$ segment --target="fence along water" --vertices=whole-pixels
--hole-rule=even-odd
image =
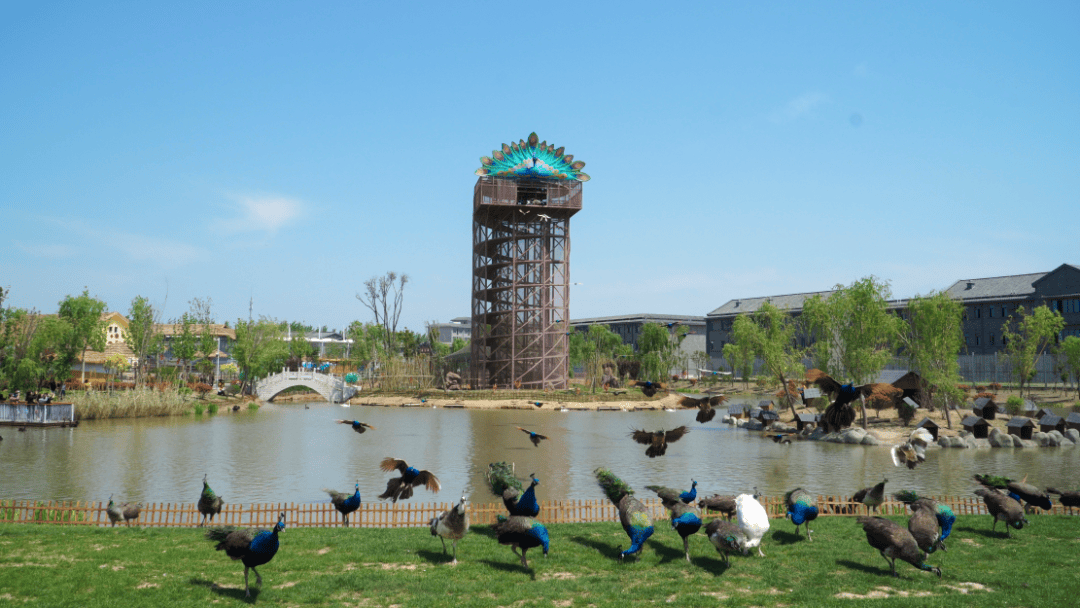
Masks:
[[[279,513],[285,512],[288,527],[342,527],[342,516],[329,502],[321,503],[294,503],[226,504],[211,524],[271,528],[276,522]],[[98,501],[54,501],[4,500],[0,503],[0,523],[12,523],[111,526],[106,510],[107,503]],[[375,503],[362,504],[359,510],[350,515],[350,525],[354,527],[394,528],[427,526],[432,518],[452,508],[451,502],[409,504]],[[538,520],[545,523],[584,523],[618,521],[618,510],[608,500],[578,500],[541,501]],[[144,506],[138,519],[130,524],[143,527],[197,527],[203,519],[194,503],[149,503]],[[871,513],[865,505],[852,503],[848,496],[817,496],[818,516],[848,516]],[[931,497],[950,506],[957,516],[988,514],[980,497]],[[501,502],[469,506],[470,523],[474,525],[494,525],[497,516],[506,512]],[[783,518],[786,510],[782,497],[761,496],[759,500],[772,518]],[[654,520],[667,520],[669,515],[658,499],[642,500]],[[877,510],[878,515],[906,515],[905,504],[887,500]],[[1048,513],[1058,515],[1073,514],[1073,510],[1055,504]]]

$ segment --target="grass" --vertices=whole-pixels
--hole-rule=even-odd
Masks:
[[[618,523],[550,525],[551,553],[545,560],[537,549],[529,551],[530,569],[525,569],[507,547],[498,545],[488,527],[476,526],[458,546],[459,565],[453,567],[427,529],[286,529],[281,535],[281,550],[273,561],[259,569],[264,578],[262,588],[253,585],[252,603],[273,606],[563,606],[638,606],[665,602],[675,606],[861,606],[860,597],[879,597],[872,606],[1051,606],[1072,604],[1076,588],[1072,580],[1080,534],[1080,518],[1034,515],[1032,525],[1006,539],[1000,528],[991,533],[989,516],[970,516],[956,522],[947,552],[931,556],[930,563],[942,566],[943,579],[898,562],[899,579],[892,578],[885,560],[867,544],[860,527],[851,518],[831,517],[814,521],[814,543],[795,536],[791,523],[776,519],[763,544],[767,557],[734,555],[728,568],[701,533],[691,540],[692,563],[684,562],[680,538],[661,521],[640,558],[620,563],[617,548],[629,544]],[[244,604],[242,564],[230,561],[195,529],[88,528],[73,526],[2,525],[0,529],[0,598],[14,606],[195,606]]]
[[[240,403],[239,399],[208,395],[204,398],[199,398],[176,391],[160,391],[146,386],[130,390],[116,391],[111,393],[104,391],[71,391],[68,398],[75,404],[76,417],[81,420],[112,418],[124,418],[186,415],[195,410],[199,414],[209,409],[211,414],[216,413],[220,403]]]

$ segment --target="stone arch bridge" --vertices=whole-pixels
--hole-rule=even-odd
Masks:
[[[328,401],[335,403],[343,403],[358,392],[357,387],[348,385],[342,378],[310,370],[290,371],[283,369],[281,373],[273,374],[256,382],[255,388],[257,396],[264,401],[270,401],[277,395],[286,389],[298,386],[304,386],[315,391]]]

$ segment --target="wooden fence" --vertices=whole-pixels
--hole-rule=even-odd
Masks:
[[[287,527],[339,527],[343,525],[341,516],[329,502],[304,504],[298,503],[226,504],[213,521],[214,525],[272,527],[281,511],[285,513]],[[104,502],[0,500],[0,523],[24,523],[105,526],[111,525]],[[350,516],[351,526],[387,528],[426,526],[433,517],[452,508],[452,503],[366,503]],[[617,509],[608,500],[581,500],[542,501],[538,520],[547,523],[576,523],[618,521]],[[145,527],[199,527],[202,518],[195,503],[150,503],[145,505],[134,524]],[[870,513],[864,505],[851,503],[849,496],[818,496],[819,516],[849,516]],[[988,514],[980,497],[934,497],[937,501],[949,505],[958,516]],[[498,514],[506,514],[501,502],[469,506],[470,522],[475,525],[494,524]],[[761,496],[759,500],[772,518],[783,518],[786,510],[782,498]],[[654,520],[666,520],[669,516],[658,499],[642,500]],[[880,515],[904,515],[907,511],[903,503],[888,500],[877,510]],[[1056,505],[1047,513],[1058,515],[1071,514],[1073,510]]]

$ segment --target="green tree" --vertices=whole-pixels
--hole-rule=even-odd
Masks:
[[[887,310],[887,301],[891,294],[888,283],[871,276],[856,281],[847,287],[838,285],[828,297],[815,296],[804,303],[803,318],[814,339],[812,348],[814,364],[836,379],[846,378],[858,386],[871,381],[892,358],[902,325],[902,319]],[[866,428],[865,400],[861,409],[862,425]]]
[[[626,356],[632,354],[632,347],[624,343],[619,335],[611,331],[608,325],[595,324],[589,326],[586,331],[571,331],[569,343],[569,357],[571,365],[582,365],[585,369],[586,381],[594,393],[602,378],[604,363],[613,362],[619,355]]]
[[[106,325],[103,315],[106,309],[105,301],[89,296],[88,288],[78,297],[66,296],[59,304],[58,316],[69,324],[69,333],[58,351],[58,359],[68,370],[77,358],[82,355],[81,381],[85,383],[85,353],[90,350],[103,351],[106,343],[105,329]],[[68,374],[64,374],[65,380]]]
[[[375,324],[381,327],[383,331],[381,335],[384,352],[391,356],[396,355],[397,351],[395,339],[397,335],[397,326],[402,308],[404,288],[409,279],[407,274],[398,275],[391,270],[382,277],[373,277],[364,283],[365,289],[365,294],[356,294],[356,298],[372,312],[375,318]]]
[[[212,299],[208,297],[204,299],[195,297],[189,303],[190,313],[195,322],[194,330],[196,334],[195,341],[196,351],[193,356],[199,358],[196,366],[202,376],[210,377],[214,368],[213,355],[218,349],[218,339],[214,332],[213,326],[215,321],[212,311]]]
[[[752,374],[754,359],[753,332],[753,328],[745,325],[750,321],[747,317],[737,330],[733,322],[732,329],[732,341],[724,345],[722,352],[731,369],[732,374],[731,381],[734,387],[736,376],[741,374],[747,389],[749,389],[749,381]],[[745,315],[740,315],[735,319],[745,318]]]
[[[666,381],[671,372],[680,362],[681,356],[679,348],[689,329],[684,325],[678,324],[670,328],[656,323],[644,323],[637,341],[637,355],[642,367],[642,373],[645,379],[656,381]]]
[[[908,302],[908,321],[899,335],[904,348],[904,353],[912,368],[918,371],[928,386],[931,403],[920,404],[926,406],[937,402],[943,409],[948,427],[951,428],[950,403],[961,403],[964,399],[964,393],[958,386],[961,380],[959,372],[959,354],[964,342],[962,329],[963,319],[963,305],[960,300],[950,298],[946,292],[932,292],[926,296],[916,296]]]
[[[194,317],[190,313],[184,312],[180,319],[173,322],[174,331],[170,345],[172,356],[178,361],[180,374],[179,378],[181,383],[187,380],[187,373],[188,363],[194,359],[198,350],[198,338],[196,333]]]
[[[273,320],[264,317],[256,321],[238,320],[235,326],[236,338],[232,354],[241,375],[242,385],[241,389],[243,394],[250,394],[255,380],[280,371],[289,356],[288,344],[285,338],[285,331],[281,324]]]
[[[131,302],[128,314],[129,327],[124,330],[124,342],[132,349],[137,361],[135,367],[136,383],[145,382],[145,368],[147,360],[159,354],[163,346],[163,337],[160,330],[159,322],[160,314],[146,297],[136,296]]]
[[[1018,379],[1020,396],[1023,397],[1025,385],[1034,377],[1038,362],[1049,346],[1053,343],[1064,326],[1064,321],[1059,311],[1051,311],[1046,305],[1035,308],[1029,316],[1022,306],[1018,307],[1015,314],[1008,317],[1002,328],[1002,338],[1005,345],[1005,351],[1014,374]]]
[[[1080,396],[1080,337],[1073,335],[1065,338],[1061,348],[1067,373],[1071,375],[1078,391],[1078,396]]]
[[[764,371],[784,389],[788,387],[788,380],[802,375],[804,371],[801,361],[803,353],[795,341],[796,326],[790,314],[766,302],[749,317],[742,315],[737,316],[733,325],[733,334],[737,342],[744,341],[750,344],[754,355],[762,360]],[[786,401],[794,418],[796,396],[785,390]]]

